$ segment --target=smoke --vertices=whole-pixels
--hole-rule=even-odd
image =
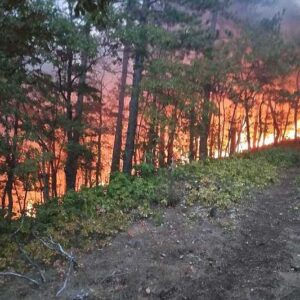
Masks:
[[[275,14],[284,12],[282,22],[282,31],[286,39],[300,40],[300,0],[236,0],[233,6],[233,8],[237,15],[243,19],[247,19],[253,22],[259,21],[265,18],[271,19]]]
[[[300,38],[300,0],[292,0],[288,1],[280,0],[281,4],[285,9],[286,10],[283,21],[282,28],[282,29],[284,33],[287,38],[295,40],[299,40]]]

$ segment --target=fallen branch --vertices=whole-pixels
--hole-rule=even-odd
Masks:
[[[43,244],[46,247],[54,251],[67,258],[69,262],[69,265],[64,282],[61,288],[57,291],[56,296],[57,297],[59,297],[66,287],[68,282],[71,275],[72,268],[78,265],[75,258],[72,253],[68,253],[68,252],[64,250],[60,243],[54,241],[52,237],[50,235],[48,240],[43,239],[36,236],[36,238],[40,240]]]
[[[40,283],[34,279],[33,279],[29,277],[18,273],[12,272],[0,272],[0,276],[12,276],[22,278],[27,280],[34,284],[38,285],[39,287],[40,285]]]
[[[24,215],[22,215],[22,219],[21,220],[20,225],[17,229],[11,236],[12,239],[14,239],[19,249],[19,250],[23,256],[33,267],[37,269],[40,275],[42,283],[46,283],[46,279],[44,275],[44,272],[36,262],[35,263],[33,259],[31,259],[24,249],[20,244],[17,237],[18,232],[22,229],[23,224],[24,220]],[[21,275],[17,273],[13,273],[19,275],[10,275],[15,276]],[[7,272],[10,273],[12,272]]]
[[[43,244],[43,245],[52,250],[55,251],[68,259],[68,260],[73,262],[74,266],[76,266],[78,265],[74,256],[73,255],[69,253],[64,250],[60,243],[54,241],[50,235],[49,240],[45,240],[41,238],[37,237]]]
[[[20,251],[24,257],[31,265],[37,269],[40,275],[42,283],[45,283],[46,281],[46,279],[44,275],[44,270],[42,270],[38,264],[30,258],[28,254],[26,252],[21,246],[18,242],[17,245],[18,243],[18,247]]]
[[[67,285],[68,281],[70,277],[71,271],[73,267],[74,262],[73,260],[69,260],[69,266],[68,271],[65,278],[64,282],[62,286],[58,291],[56,294],[56,297],[59,297],[62,292],[63,292]]]

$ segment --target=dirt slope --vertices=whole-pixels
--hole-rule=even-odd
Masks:
[[[251,198],[236,208],[226,212],[218,212],[216,217],[210,218],[206,209],[199,207],[187,208],[183,206],[166,210],[163,217],[163,225],[158,227],[151,221],[140,222],[131,227],[128,232],[118,235],[107,248],[87,254],[77,254],[81,266],[73,275],[61,298],[66,299],[210,299],[278,299],[293,300],[300,299],[300,194],[295,179],[300,171],[295,169],[284,173],[279,183],[262,192],[254,192]],[[0,299],[53,299],[62,282],[57,279],[57,274],[48,274],[48,283],[38,289],[29,286],[20,280],[13,280],[0,287]]]

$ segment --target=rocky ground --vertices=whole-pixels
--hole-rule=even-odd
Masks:
[[[61,294],[60,299],[208,299],[275,299],[296,300],[300,299],[300,192],[295,179],[300,174],[300,170],[292,169],[282,174],[279,182],[264,191],[256,191],[240,205],[225,212],[213,211],[211,217],[209,210],[200,206],[188,207],[181,205],[166,210],[153,221],[140,221],[130,227],[128,231],[115,237],[107,247],[93,251],[87,254],[77,253],[78,267],[71,275],[66,288]],[[59,278],[53,269],[47,272],[47,283],[37,289],[21,279],[14,279],[0,284],[0,299],[56,299],[55,295],[63,282],[63,278]]]

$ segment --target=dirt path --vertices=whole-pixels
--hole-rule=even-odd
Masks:
[[[295,182],[300,170],[290,170],[282,176],[280,182],[262,193],[256,191],[249,200],[239,207],[224,213],[220,213],[214,218],[207,217],[208,211],[200,207],[187,208],[183,206],[167,210],[162,218],[162,226],[155,226],[153,222],[140,222],[131,227],[128,232],[118,235],[109,246],[104,249],[79,257],[81,266],[73,276],[61,298],[66,299],[203,299],[207,300],[230,299],[276,299],[295,300],[300,298],[300,192]],[[13,281],[9,287],[0,285],[0,299],[53,299],[60,283],[55,275],[44,288],[36,289],[30,288],[21,281]]]

